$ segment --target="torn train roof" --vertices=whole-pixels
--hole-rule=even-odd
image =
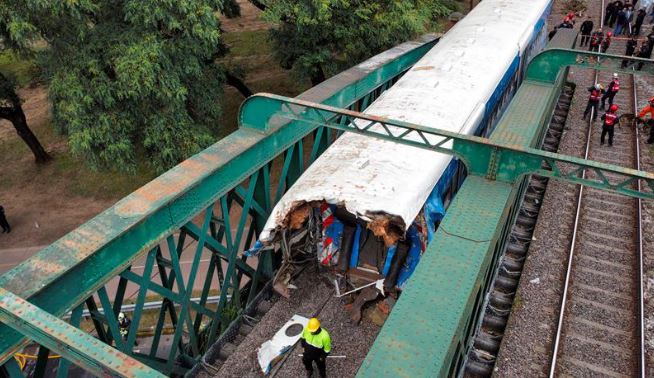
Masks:
[[[516,56],[524,49],[544,9],[531,1],[515,0],[491,0],[480,3],[471,13],[458,23],[406,74],[367,109],[365,113],[471,135],[484,117],[485,105]],[[272,241],[276,230],[287,227],[289,214],[301,205],[315,201],[323,201],[343,207],[351,213],[369,221],[380,215],[391,218],[396,224],[406,230],[417,216],[426,200],[451,160],[451,156],[396,143],[346,132],[316,160],[287,192],[273,210],[260,236],[263,242]]]

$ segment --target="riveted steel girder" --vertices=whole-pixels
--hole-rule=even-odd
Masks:
[[[622,167],[549,152],[474,136],[465,135],[352,111],[296,99],[269,94],[259,94],[249,98],[242,106],[242,119],[250,127],[265,129],[266,125],[291,120],[313,126],[319,125],[387,140],[457,156],[467,166],[469,174],[505,182],[515,182],[524,175],[536,174],[638,198],[649,199],[654,198],[654,174]],[[637,180],[641,180],[648,185],[651,191],[640,191],[633,186]],[[584,169],[588,174],[584,178],[581,174]]]

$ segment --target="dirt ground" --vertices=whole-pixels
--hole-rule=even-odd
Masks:
[[[253,5],[248,0],[238,0],[241,10],[241,17],[237,18],[229,19],[225,17],[220,18],[222,27],[225,32],[244,31],[264,30],[269,28],[269,24],[259,19],[261,11]]]
[[[35,165],[31,153],[19,139],[12,125],[6,121],[0,121],[0,203],[4,208],[13,232],[9,234],[0,234],[0,249],[37,246],[49,244],[78,226],[115,202],[115,200],[92,198],[70,193],[71,184],[66,177],[59,177],[60,165],[51,163],[41,167]],[[23,108],[26,114],[28,123],[33,131],[42,142],[47,151],[56,159],[66,155],[68,149],[65,139],[55,136],[50,123],[51,113],[46,91],[44,87],[20,90],[20,94],[24,101]]]

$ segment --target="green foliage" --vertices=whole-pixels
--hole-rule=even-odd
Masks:
[[[0,34],[15,50],[26,51],[40,38],[49,46],[41,55],[40,60],[49,79],[54,121],[59,130],[68,135],[72,152],[85,158],[92,167],[117,168],[132,171],[136,169],[136,151],[142,151],[157,170],[168,168],[212,143],[221,112],[220,103],[224,81],[223,69],[215,64],[215,59],[225,53],[217,14],[224,10],[224,0],[79,0],[71,1],[49,0],[4,0],[0,6]],[[231,12],[237,12],[230,0]]]
[[[6,75],[15,79],[17,85],[21,87],[25,86],[31,83],[39,74],[38,68],[32,59],[19,56],[10,50],[6,50],[1,52],[0,53],[0,73],[4,73]]]
[[[291,68],[302,76],[311,78],[314,84],[328,76],[425,31],[430,22],[436,18],[448,14],[449,10],[441,0],[414,0],[410,1],[380,0],[267,0],[265,4],[264,18],[278,26],[271,31],[276,56],[284,68]]]

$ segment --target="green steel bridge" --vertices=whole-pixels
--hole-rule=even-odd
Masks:
[[[526,77],[489,139],[441,131],[360,113],[438,42],[432,37],[400,45],[311,89],[294,99],[262,93],[246,100],[240,109],[239,130],[175,167],[0,277],[0,363],[11,378],[24,376],[15,356],[27,346],[39,345],[34,376],[43,376],[49,357],[58,356],[57,377],[66,377],[73,367],[100,376],[152,376],[188,374],[215,342],[232,330],[270,288],[270,282],[279,260],[269,252],[249,259],[242,253],[252,246],[277,200],[342,131],[353,132],[455,155],[465,163],[468,174],[424,256],[358,372],[359,377],[455,376],[461,371],[474,329],[482,314],[484,297],[519,207],[529,176],[535,174],[641,198],[654,198],[654,174],[542,151],[539,147],[570,66],[625,72],[619,65],[623,57],[571,50],[575,36],[561,30],[547,49],[531,61]],[[163,299],[155,319],[150,352],[132,351],[147,300],[153,294]],[[128,340],[121,339],[116,316],[126,303],[127,288],[137,288]],[[166,319],[172,321],[171,343],[162,342]],[[641,74],[652,75],[654,68],[649,60]],[[638,179],[645,185],[642,192],[632,188]],[[580,176],[583,170],[595,172],[591,179]],[[189,258],[190,267],[182,267],[181,258]],[[84,327],[83,314],[90,319]],[[143,264],[139,273],[134,264]]]

